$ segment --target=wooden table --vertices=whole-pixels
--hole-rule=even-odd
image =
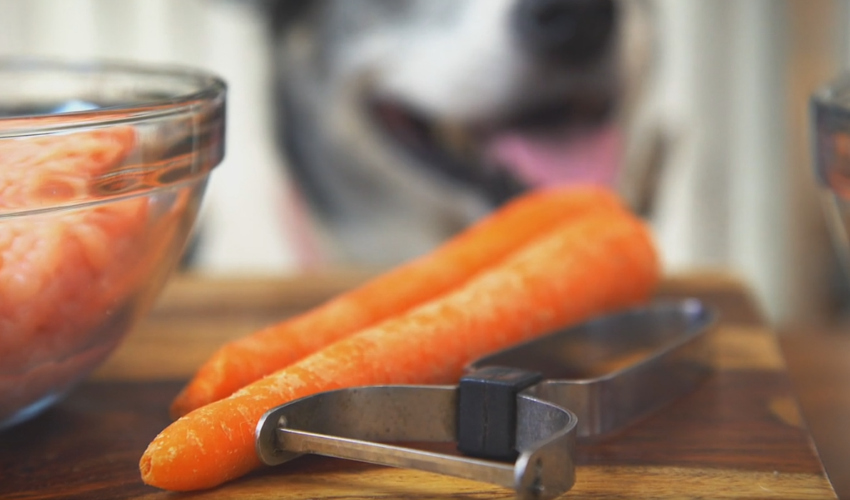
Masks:
[[[364,279],[359,272],[276,279],[214,279],[184,276],[174,279],[150,317],[130,334],[119,351],[69,398],[42,416],[0,435],[0,498],[38,499],[49,498],[129,498],[170,499],[184,497],[145,486],[139,479],[138,460],[147,443],[169,422],[166,407],[191,372],[222,342],[302,310]],[[658,295],[698,297],[717,308],[723,319],[715,335],[718,372],[697,390],[611,438],[578,447],[577,483],[566,498],[836,498],[801,418],[777,342],[745,287],[730,277],[707,274],[668,278]],[[185,496],[193,499],[268,498],[511,498],[512,491],[482,483],[318,457],[306,457],[278,468],[266,469],[216,489]]]
[[[792,384],[804,417],[827,473],[839,498],[850,498],[850,433],[847,428],[850,421],[850,325],[845,321],[818,322],[809,320],[801,323],[783,325],[779,340],[791,378]]]

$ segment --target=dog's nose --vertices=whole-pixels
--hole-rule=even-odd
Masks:
[[[522,44],[536,55],[570,64],[585,64],[593,61],[603,53],[614,33],[617,14],[614,0],[519,0],[514,13],[515,30]]]

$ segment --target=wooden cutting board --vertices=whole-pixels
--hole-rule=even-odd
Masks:
[[[111,359],[64,401],[36,419],[0,434],[0,499],[84,498],[89,499],[128,498],[164,499],[369,498],[417,499],[422,498],[512,498],[513,491],[479,482],[318,457],[305,457],[283,466],[263,470],[213,490],[185,495],[164,492],[144,485],[139,478],[138,460],[150,440],[170,422],[166,413],[171,400],[196,367],[222,342],[307,308],[363,280],[366,274],[354,272],[304,275],[278,279],[217,279],[186,275],[175,278],[150,316],[132,332]],[[661,286],[660,297],[700,297],[719,311],[722,322],[715,336],[718,372],[690,394],[614,436],[578,446],[577,482],[565,498],[836,498],[807,430],[803,425],[777,342],[745,285],[725,275],[703,274],[671,277]]]

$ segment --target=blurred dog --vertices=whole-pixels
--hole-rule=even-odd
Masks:
[[[333,261],[382,266],[391,265],[423,253],[496,206],[528,188],[568,182],[613,185],[623,181],[623,171],[654,148],[652,134],[633,133],[653,59],[653,25],[647,0],[281,0],[274,2],[276,89],[280,135],[294,183],[315,217]]]

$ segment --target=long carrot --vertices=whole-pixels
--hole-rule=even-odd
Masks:
[[[592,213],[583,218],[563,224],[455,290],[329,346],[234,393],[230,397],[198,409],[171,424],[153,440],[139,462],[144,482],[168,490],[192,490],[210,488],[244,474],[260,465],[254,451],[254,429],[259,417],[268,409],[300,397],[335,388],[373,384],[422,383],[445,383],[457,380],[465,364],[475,358],[568,324],[647,300],[656,285],[660,271],[650,232],[637,218],[623,210]]]
[[[357,288],[305,313],[224,345],[205,363],[172,403],[171,414],[176,418],[204,405],[228,396],[245,385],[286,366],[335,341],[442,294],[502,259],[523,244],[567,220],[577,219],[590,211],[619,209],[620,200],[608,190],[592,187],[560,187],[531,192],[505,206],[427,255],[385,273]]]

